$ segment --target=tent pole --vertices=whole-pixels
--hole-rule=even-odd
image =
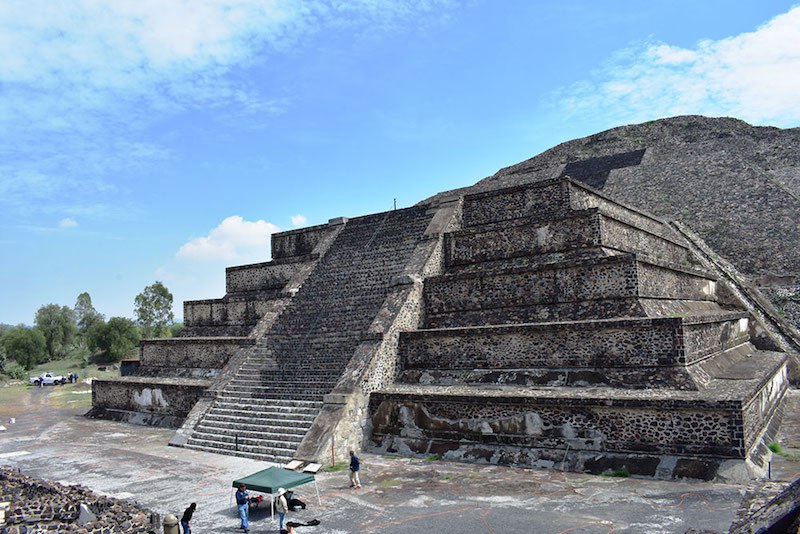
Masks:
[[[274,494],[270,493],[270,500],[271,518],[271,522],[275,523],[274,522],[274,500],[273,495]]]
[[[314,482],[316,491],[318,499],[318,503],[321,507],[321,500],[319,491],[316,479],[315,477]]]

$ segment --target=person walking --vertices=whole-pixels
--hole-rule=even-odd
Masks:
[[[190,522],[192,518],[193,514],[196,509],[196,503],[191,503],[184,512],[180,522],[183,530],[183,534],[191,534]]]
[[[349,467],[350,471],[349,475],[351,488],[359,489],[362,487],[360,481],[359,473],[360,469],[360,461],[358,457],[353,450],[349,451],[350,457],[350,465]]]
[[[279,515],[279,529],[284,530],[284,525],[285,515],[288,510],[288,504],[286,499],[285,494],[287,490],[283,488],[278,488],[278,496],[276,500],[276,510]]]
[[[240,484],[235,496],[236,496],[236,500],[241,524],[240,528],[244,530],[245,533],[249,532],[249,495],[247,491],[247,486],[244,484]]]

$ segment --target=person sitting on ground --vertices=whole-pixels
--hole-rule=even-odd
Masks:
[[[306,508],[306,503],[295,497],[294,491],[287,490],[285,496],[288,504],[289,510],[295,512],[299,508],[305,510]]]

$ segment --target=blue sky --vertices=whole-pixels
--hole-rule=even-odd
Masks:
[[[338,216],[356,216],[411,205],[437,192],[466,185],[564,141],[623,124],[688,113],[741,118],[756,125],[800,126],[800,5],[784,1],[660,0],[515,1],[359,0],[128,0],[3,0],[0,13],[0,323],[32,323],[36,308],[49,303],[73,306],[79,293],[89,291],[98,310],[107,316],[133,316],[133,298],[146,286],[160,279],[174,292],[177,318],[182,315],[182,301],[224,296],[224,267],[269,260],[269,233],[323,222]]]

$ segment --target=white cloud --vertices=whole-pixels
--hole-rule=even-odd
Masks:
[[[237,121],[238,127],[260,127],[267,117],[284,112],[292,105],[283,94],[270,94],[270,84],[254,84],[230,74],[264,62],[268,51],[288,49],[312,32],[344,25],[385,28],[398,21],[416,22],[421,11],[429,11],[440,2],[428,0],[212,0],[129,0],[99,1],[3,0],[0,4],[0,156],[0,206],[20,212],[41,211],[47,200],[60,203],[64,209],[70,203],[120,205],[110,184],[114,171],[171,157],[171,152],[151,139],[144,143],[148,126],[187,111],[209,110]],[[4,184],[21,184],[11,195],[5,195]],[[32,191],[22,186],[26,181],[34,184]]]
[[[293,215],[291,218],[291,222],[293,226],[299,227],[307,224],[307,217],[301,214],[296,214],[298,215]]]
[[[67,217],[69,218],[67,218],[62,219],[59,223],[59,227],[63,229],[67,229],[76,227],[79,225],[78,224],[75,219]]]
[[[605,114],[611,123],[635,122],[680,114],[701,114],[715,116],[733,116],[753,123],[795,127],[800,121],[800,108],[797,104],[797,96],[800,92],[800,6],[774,18],[754,31],[716,41],[706,40],[689,49],[662,43],[652,43],[623,51],[614,58],[609,65],[592,79],[573,86],[555,96],[556,106],[567,113],[586,118]]]
[[[249,261],[264,261],[270,254],[270,235],[281,229],[272,223],[261,220],[255,221],[246,221],[241,216],[235,215],[226,218],[206,236],[192,239],[180,247],[176,255],[178,259],[197,261],[235,260],[244,262]]]

